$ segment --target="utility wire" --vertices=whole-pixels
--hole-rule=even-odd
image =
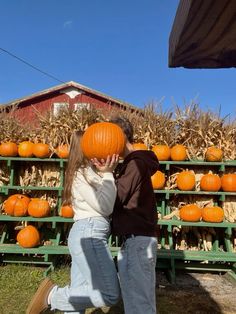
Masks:
[[[28,62],[19,57],[8,51],[0,47],[0,50],[15,58],[25,64],[36,70],[41,73],[61,83],[65,83],[65,82],[46,72],[41,70]]]

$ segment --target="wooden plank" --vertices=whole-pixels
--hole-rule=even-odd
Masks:
[[[236,261],[236,255],[235,253],[216,251],[217,252],[211,251],[200,251],[182,250],[184,251],[178,250],[162,249],[158,249],[157,252],[157,259],[169,258],[173,259],[188,260],[200,261],[209,260],[207,261],[231,262],[235,263]]]

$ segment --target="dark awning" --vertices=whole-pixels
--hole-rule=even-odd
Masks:
[[[204,68],[223,68],[236,67],[236,0],[180,0],[171,32],[169,40],[169,67]]]

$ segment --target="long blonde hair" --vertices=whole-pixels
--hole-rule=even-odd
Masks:
[[[87,162],[82,152],[80,143],[83,133],[82,131],[76,131],[72,134],[71,138],[70,149],[68,160],[68,161],[65,173],[65,179],[63,195],[63,205],[71,205],[72,189],[72,185],[76,171],[80,168],[82,168],[86,167],[87,163]]]

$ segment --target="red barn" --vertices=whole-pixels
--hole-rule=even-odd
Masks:
[[[103,108],[107,107],[111,109],[130,110],[133,112],[137,112],[142,111],[136,107],[126,103],[123,101],[116,99],[97,91],[72,81],[56,86],[22,98],[18,99],[6,104],[1,107],[7,110],[13,106],[17,105],[17,109],[15,113],[16,117],[20,119],[21,121],[25,120],[30,121],[37,119],[37,113],[43,114],[51,110],[55,114],[63,107],[67,106],[72,109],[79,109],[83,107],[90,108],[94,107],[97,108]]]

